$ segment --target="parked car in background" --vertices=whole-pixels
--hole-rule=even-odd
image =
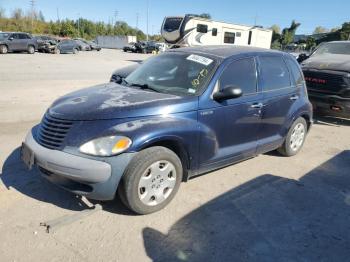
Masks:
[[[132,53],[136,52],[136,47],[134,42],[132,42],[123,47],[123,51],[126,52],[134,52]]]
[[[21,149],[22,160],[30,168],[37,166],[45,178],[71,192],[98,200],[112,200],[118,192],[122,201],[133,211],[140,214],[152,213],[163,208],[173,199],[179,188],[181,182],[193,177],[276,149],[285,156],[293,156],[301,150],[312,122],[312,108],[307,96],[306,86],[299,65],[292,56],[281,52],[247,47],[212,47],[175,49],[151,58],[132,71],[120,84],[108,83],[74,92],[56,100],[46,112],[40,124],[31,129],[27,135]]]
[[[102,48],[100,48],[102,47],[95,42],[93,41],[86,41],[86,43],[90,45],[91,50],[101,51]]]
[[[0,52],[1,54],[5,54],[8,52],[27,52],[30,54],[34,54],[38,47],[36,39],[33,38],[30,34],[19,32],[0,32]]]
[[[126,77],[141,65],[141,63],[135,63],[131,65],[130,66],[124,67],[120,69],[115,70],[112,74],[111,79],[110,77],[110,82],[114,82],[118,84],[121,84]]]
[[[350,41],[338,41],[334,42],[331,42],[320,45],[310,56],[304,55],[301,64],[307,85],[309,96],[314,108],[315,112],[324,115],[336,116],[350,118]]]
[[[152,41],[143,41],[135,43],[136,52],[138,53],[142,53],[146,54],[147,53],[158,52],[159,50],[158,46],[157,46],[156,42]]]
[[[34,38],[36,39],[38,46],[38,50],[39,52],[48,53],[57,53],[57,48],[58,40],[55,38],[48,36],[42,35],[44,36],[35,36]]]
[[[57,49],[58,49],[57,53],[62,53],[62,54],[66,53],[70,53],[77,54],[79,53],[79,47],[80,49],[78,42],[74,40],[63,40],[57,45]]]
[[[90,44],[86,43],[84,40],[77,38],[76,39],[72,39],[78,44],[79,50],[80,51],[91,51],[91,47]]]
[[[164,52],[168,49],[168,45],[165,43],[156,43],[156,45],[158,49],[159,52]]]

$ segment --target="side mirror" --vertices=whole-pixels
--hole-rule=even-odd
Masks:
[[[213,98],[214,100],[219,101],[227,100],[241,97],[243,94],[242,89],[238,87],[234,86],[226,86],[224,89],[215,93],[214,92]]]
[[[299,55],[297,59],[298,62],[300,63],[304,61],[309,58],[309,55],[308,55],[304,53],[303,53]]]

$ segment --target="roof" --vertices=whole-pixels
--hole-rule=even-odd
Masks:
[[[282,53],[282,52],[274,50],[267,49],[247,46],[234,46],[222,45],[219,45],[215,46],[208,46],[188,47],[169,50],[172,51],[179,51],[188,53],[192,53],[205,54],[217,57],[223,59],[236,55],[252,53],[263,53],[267,54],[271,53],[275,54],[278,53]]]

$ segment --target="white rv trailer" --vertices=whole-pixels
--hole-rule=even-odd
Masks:
[[[203,45],[230,45],[251,46],[265,48],[271,48],[272,30],[254,26],[249,26],[215,21],[190,15],[187,15],[183,17],[179,16],[173,17],[165,17],[161,29],[161,33],[167,43],[174,47],[198,46]]]

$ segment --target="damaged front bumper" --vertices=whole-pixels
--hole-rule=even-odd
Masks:
[[[22,146],[22,159],[29,168],[36,166],[44,177],[53,183],[75,194],[86,196],[91,199],[102,200],[110,200],[114,199],[119,182],[127,165],[135,153],[125,153],[114,157],[104,158],[85,157],[74,154],[70,152],[49,149],[41,145],[35,140],[31,130],[27,135],[25,141]]]

